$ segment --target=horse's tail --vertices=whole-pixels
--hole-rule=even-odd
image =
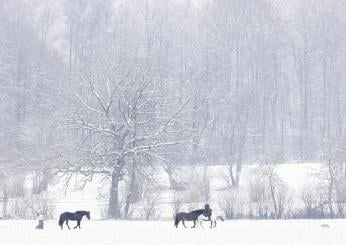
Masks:
[[[175,219],[175,223],[174,224],[177,229],[178,227],[179,219],[178,214],[176,214]]]
[[[62,226],[64,221],[63,216],[63,214],[61,214],[59,220],[58,224],[60,225],[58,226]]]

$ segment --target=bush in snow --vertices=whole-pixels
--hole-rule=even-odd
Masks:
[[[3,172],[1,175],[0,182],[1,194],[3,202],[3,206],[2,215],[3,217],[7,217],[11,215],[8,211],[8,206],[11,202],[11,200],[13,200],[17,198],[22,198],[25,196],[24,183],[25,179],[25,175],[19,174],[11,175],[8,173]]]
[[[322,187],[318,188],[319,187],[315,184],[307,183],[303,188],[300,197],[304,205],[304,209],[298,217],[305,218],[323,218],[323,208],[322,208],[325,204],[325,202],[322,197],[321,193]]]
[[[47,196],[43,195],[32,195],[28,197],[13,199],[10,204],[10,216],[12,217],[24,219],[35,219],[36,217],[38,212],[41,212],[46,219],[50,219],[54,218],[53,215],[55,208],[55,206],[52,201],[47,198]]]
[[[160,193],[155,189],[149,189],[144,193],[143,202],[143,217],[145,220],[154,219],[158,218],[159,214],[158,204],[160,196]]]
[[[202,173],[195,168],[191,169],[191,174],[188,179],[188,188],[186,192],[186,196],[185,198],[186,202],[191,203],[196,203],[201,202],[208,203],[211,197],[210,185],[210,181],[208,176],[206,167],[205,167]]]
[[[256,214],[259,218],[275,218],[279,219],[284,217],[287,211],[291,208],[292,204],[292,196],[286,184],[280,177],[277,173],[275,165],[267,165],[261,166],[255,171],[251,179],[250,179],[248,187],[249,191],[250,207],[253,208]],[[253,211],[251,208],[250,213],[251,217]]]
[[[270,199],[268,186],[266,180],[264,176],[261,172],[256,170],[253,173],[250,177],[248,184],[249,206],[249,216],[252,217],[264,218],[268,218],[270,210]]]
[[[242,218],[240,217],[244,216],[245,201],[241,193],[238,189],[230,189],[232,190],[225,191],[221,198],[219,202],[219,208],[223,214],[223,216],[227,219]]]
[[[180,212],[184,202],[184,196],[182,192],[178,192],[176,190],[173,194],[173,198],[171,202],[172,214],[173,217],[175,217],[176,213]]]

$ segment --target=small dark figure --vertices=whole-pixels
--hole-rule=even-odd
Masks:
[[[73,228],[76,229],[78,226],[80,230],[80,227],[81,221],[84,215],[90,220],[90,211],[76,211],[75,213],[65,212],[60,215],[59,221],[59,225],[63,230],[63,225],[66,220],[66,224],[68,228],[69,230],[70,228],[68,224],[68,221],[71,220],[77,221],[77,225]]]
[[[36,227],[36,229],[44,229],[44,225],[43,227],[44,223],[43,220],[39,220],[39,223]]]
[[[43,231],[44,227],[44,218],[42,213],[38,213],[38,222],[39,222],[37,226],[36,225],[36,229],[42,229]]]

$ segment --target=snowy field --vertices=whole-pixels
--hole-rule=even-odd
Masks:
[[[186,245],[192,244],[205,245],[221,244],[226,245],[284,245],[288,244],[297,245],[341,245],[346,244],[346,220],[263,220],[242,220],[228,221],[221,223],[214,229],[204,228],[193,229],[177,228],[173,227],[173,222],[163,221],[95,221],[82,220],[82,230],[60,230],[56,221],[46,221],[45,230],[35,230],[36,221],[4,220],[0,222],[0,245],[77,245],[79,244],[86,245]],[[320,224],[328,224],[330,228],[322,228]]]

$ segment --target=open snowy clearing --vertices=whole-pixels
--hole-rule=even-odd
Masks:
[[[89,245],[153,245],[155,244],[166,245],[208,244],[261,245],[284,245],[289,244],[300,245],[334,245],[339,245],[346,244],[346,220],[242,220],[228,221],[221,223],[214,229],[204,228],[206,229],[187,229],[180,227],[177,229],[173,227],[173,221],[152,221],[148,222],[144,221],[91,221],[83,220],[81,230],[60,230],[56,221],[47,221],[45,225],[45,230],[35,230],[36,221],[26,221],[14,220],[6,221],[0,221],[0,245],[59,245],[63,244],[68,245],[76,244]],[[330,228],[322,228],[320,224],[328,224]],[[73,221],[70,226],[74,225]]]

